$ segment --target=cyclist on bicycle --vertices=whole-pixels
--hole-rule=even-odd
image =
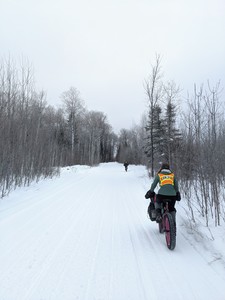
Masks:
[[[178,188],[178,184],[173,172],[170,169],[170,167],[168,163],[163,163],[154,180],[149,191],[146,193],[145,197],[146,199],[150,198],[152,203],[153,201],[154,203],[154,197],[155,195],[154,190],[159,182],[160,187],[158,193],[156,197],[155,207],[156,211],[156,221],[157,223],[161,222],[161,206],[164,199],[168,199],[169,200],[168,205],[169,211],[170,211],[175,223],[176,223],[176,215],[175,202],[181,200],[180,194]]]

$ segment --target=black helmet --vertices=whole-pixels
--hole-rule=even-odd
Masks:
[[[170,167],[168,163],[162,163],[161,167],[161,171],[163,169],[170,169]]]

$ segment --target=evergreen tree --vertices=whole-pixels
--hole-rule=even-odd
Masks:
[[[176,163],[176,159],[177,157],[179,144],[181,140],[181,135],[180,131],[176,128],[176,106],[170,100],[167,104],[164,122],[164,159],[172,166],[173,164],[175,168]]]

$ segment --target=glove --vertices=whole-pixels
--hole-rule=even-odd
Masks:
[[[145,193],[145,198],[148,199],[150,198],[150,194],[149,196],[150,191],[147,191],[146,195]]]
[[[152,198],[153,199],[155,195],[155,192],[153,192],[150,190],[148,191],[147,192],[145,196],[146,199]]]
[[[181,199],[181,197],[180,192],[177,192],[176,195],[177,199],[175,200],[180,201]]]

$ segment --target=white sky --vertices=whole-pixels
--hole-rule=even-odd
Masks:
[[[120,128],[130,128],[133,123],[139,123],[141,115],[146,109],[147,103],[143,83],[150,73],[152,63],[154,63],[156,52],[162,56],[162,67],[166,80],[174,80],[182,89],[185,96],[188,90],[192,92],[193,84],[200,84],[209,80],[214,84],[221,80],[221,86],[224,86],[225,54],[225,0],[219,0],[83,0],[0,0],[0,58],[5,57],[10,54],[12,58],[18,60],[23,56],[34,66],[34,72],[38,89],[44,89],[47,93],[47,100],[49,104],[56,105],[60,104],[59,95],[73,86],[77,88],[86,104],[88,109],[103,111],[108,117],[109,122],[117,132]]]

